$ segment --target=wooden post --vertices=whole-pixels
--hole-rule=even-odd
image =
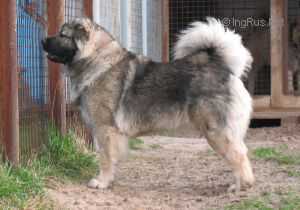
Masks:
[[[287,10],[287,1],[277,0],[271,0],[271,18],[272,22],[271,29],[271,105],[274,107],[281,107],[283,99],[284,87],[284,72],[287,71],[288,66],[287,61],[287,46],[288,48],[287,41]]]
[[[58,64],[48,61],[49,80],[50,94],[50,117],[59,131],[63,134],[67,133],[66,132],[66,109],[65,88],[65,79],[62,74],[61,70],[62,66]],[[48,26],[48,34],[49,36],[57,34],[61,25],[64,23],[65,8],[64,6],[65,0],[47,0]]]
[[[163,0],[162,3],[162,40],[162,62],[166,63],[169,62],[170,57],[169,56],[169,19],[169,0]]]
[[[289,95],[285,95],[285,87],[284,83],[287,76],[286,73],[288,66],[288,34],[287,11],[287,1],[279,0],[271,0],[271,18],[272,22],[271,29],[271,106],[274,108],[287,108],[300,109],[300,97],[293,96]]]
[[[93,0],[84,0],[84,8],[85,16],[91,19],[93,19]]]
[[[18,99],[18,81],[17,60],[16,29],[16,1],[0,1],[0,25],[2,32],[0,35],[0,69],[1,79],[2,79],[0,84],[1,86],[0,90],[1,94],[1,118],[0,125],[2,129],[2,133],[4,150],[4,158],[10,162],[11,164],[15,166],[19,164],[19,122]]]

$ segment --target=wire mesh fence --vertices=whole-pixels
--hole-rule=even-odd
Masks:
[[[11,57],[15,56],[18,79],[16,84],[18,96],[18,114],[19,126],[17,126],[19,135],[18,141],[21,145],[16,148],[10,148],[17,146],[12,144],[8,144],[9,140],[4,138],[4,124],[7,123],[2,115],[4,112],[3,106],[8,107],[7,104],[2,106],[2,101],[12,101],[2,97],[7,95],[3,89],[1,91],[0,109],[1,107],[0,136],[1,139],[0,150],[5,147],[1,143],[6,142],[6,150],[13,151],[17,151],[16,154],[22,158],[24,158],[38,150],[46,143],[51,120],[50,120],[52,101],[50,100],[51,86],[49,65],[42,48],[41,41],[46,36],[49,31],[50,23],[55,25],[59,28],[57,22],[50,22],[57,19],[48,19],[50,4],[52,8],[57,6],[57,10],[62,9],[62,5],[65,5],[64,12],[66,22],[76,17],[81,17],[88,14],[90,17],[92,8],[92,0],[68,0],[60,1],[38,0],[16,0],[16,4],[7,4],[7,2],[1,2],[1,7],[8,7],[15,11],[15,19],[7,20],[8,23],[16,21],[16,31],[11,32],[16,36],[16,53],[8,55]],[[78,112],[71,110],[68,114],[68,128],[75,130],[82,137],[87,138],[86,131],[79,122]],[[4,74],[5,70],[1,67],[0,80],[2,81],[6,75]],[[10,43],[10,37],[6,36],[0,38],[5,38],[4,42]],[[5,138],[10,138],[9,132]],[[6,91],[10,91],[8,88]]]
[[[143,52],[143,42],[142,38],[143,36],[142,19],[143,21],[142,12],[142,1],[138,0],[129,0],[128,3],[128,29],[127,34],[128,32],[127,40],[128,38],[128,43],[127,48],[132,51],[136,53],[142,54]]]
[[[137,0],[128,0],[124,1],[114,0],[111,1],[99,0],[94,6],[99,9],[95,16],[95,21],[103,27],[113,35],[113,37],[120,41],[123,46],[134,53],[146,55],[156,61],[162,61],[162,1],[160,0],[145,1]]]
[[[121,30],[121,19],[124,17],[121,17],[121,4],[125,2],[126,1],[114,0],[109,0],[111,1],[103,0],[99,0],[94,2],[94,7],[98,8],[98,12],[94,15],[94,20],[112,34],[118,41],[122,41],[121,38],[122,35]]]
[[[287,83],[286,88],[287,86],[287,91],[289,94],[300,95],[300,40],[300,1],[298,0],[289,0],[288,3],[288,23],[289,27],[288,36],[288,68]]]
[[[154,0],[150,1],[147,1],[147,6],[146,23],[147,31],[146,29],[147,36],[146,40],[145,40],[147,44],[147,56],[148,56],[155,61],[162,61],[162,48],[163,42],[162,37],[163,23],[162,25],[163,20],[162,5],[163,7],[162,1],[158,0]]]
[[[65,18],[66,22],[67,22],[79,17],[83,17],[85,15],[84,6],[84,1],[82,0],[65,0]]]
[[[169,30],[170,48],[171,60],[172,58],[172,49],[175,42],[176,42],[178,33],[187,27],[191,22],[198,21],[203,21],[208,16],[219,18],[226,26],[238,32],[243,36],[245,44],[252,52],[254,58],[253,72],[249,79],[246,83],[250,92],[256,95],[266,95],[270,94],[270,29],[269,31],[270,4],[269,0],[207,0],[170,0],[170,4],[169,8],[170,18]],[[258,35],[263,39],[257,39]]]
[[[48,124],[48,115],[47,111],[48,95],[47,63],[42,50],[41,39],[45,36],[46,24],[46,1],[44,0],[39,1],[29,0],[17,0],[17,56],[19,76],[19,118],[20,122],[19,126],[21,155],[28,154],[34,150],[38,149],[47,137],[45,136]]]
[[[16,0],[17,28],[17,53],[19,96],[20,142],[22,155],[39,149],[46,139],[49,125],[49,112],[51,93],[48,62],[44,55],[41,45],[40,40],[46,36],[50,21],[47,16],[49,2],[54,3],[58,1],[40,0]],[[234,29],[242,35],[244,43],[251,51],[255,60],[253,73],[246,83],[251,93],[255,95],[269,95],[271,82],[270,59],[270,29],[269,25],[270,11],[270,0],[169,0],[168,8],[169,14],[169,50],[171,56],[173,46],[176,41],[178,33],[194,21],[203,20],[208,16],[218,17],[230,28]],[[105,28],[128,49],[148,56],[157,61],[161,61],[163,52],[163,17],[163,3],[159,0],[146,1],[130,0],[126,1],[114,0],[109,1],[101,0],[93,2],[98,11],[94,18],[101,26]],[[289,42],[289,63],[288,88],[291,94],[299,94],[300,88],[299,52],[295,48],[300,49],[297,44],[300,39],[300,23],[298,24],[300,13],[300,5],[298,0],[288,0]],[[65,94],[67,106],[67,124],[68,130],[72,130],[77,136],[90,143],[91,137],[89,132],[81,122],[78,111],[71,106],[69,90],[70,82],[66,79]],[[78,17],[91,16],[92,0],[62,0],[64,7],[64,20],[68,22]],[[0,73],[0,80],[4,76]],[[0,98],[0,107],[3,99]]]
[[[34,151],[39,149],[47,139],[47,133],[51,119],[56,117],[53,113],[57,103],[52,101],[56,96],[56,80],[60,77],[54,75],[52,68],[53,66],[56,72],[58,66],[48,62],[42,50],[41,41],[48,33],[54,33],[59,28],[58,22],[62,23],[60,17],[54,17],[50,11],[54,12],[56,15],[60,15],[62,4],[64,7],[64,20],[68,22],[77,17],[91,16],[92,4],[92,0],[61,0],[57,1],[41,0],[16,0],[17,44],[17,61],[18,65],[19,87],[18,91],[19,97],[19,128],[21,148],[21,155],[30,154]],[[98,3],[98,20],[100,24],[111,32],[118,40],[122,40],[123,30],[126,29],[126,34],[123,38],[123,40],[130,49],[137,53],[144,53],[147,46],[148,54],[157,60],[161,60],[161,39],[159,35],[161,32],[161,20],[160,1],[149,1],[146,6],[146,10],[143,10],[141,1],[129,0],[131,1],[120,1],[118,0],[106,1],[99,0]],[[67,127],[79,136],[89,142],[91,138],[89,132],[84,126],[81,121],[78,111],[71,106],[69,90],[70,82],[66,79],[65,94],[67,106]],[[122,18],[120,17],[125,17],[126,26],[121,24]],[[121,5],[125,3],[127,4],[126,9]],[[152,33],[148,33],[150,29]],[[143,11],[146,12],[143,16]],[[58,12],[55,11],[56,7]]]

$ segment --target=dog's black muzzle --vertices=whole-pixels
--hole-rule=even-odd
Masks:
[[[72,39],[67,37],[58,36],[54,36],[52,37],[48,37],[42,40],[41,42],[44,50],[48,53],[47,57],[52,61],[57,63],[61,63],[66,64],[72,62],[77,50],[76,42]]]

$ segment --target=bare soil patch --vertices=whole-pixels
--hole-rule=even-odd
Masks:
[[[273,161],[262,160],[250,155],[256,178],[256,184],[253,188],[236,194],[227,192],[228,186],[234,182],[233,174],[226,162],[212,151],[204,139],[194,138],[178,138],[155,136],[142,138],[145,142],[141,149],[132,151],[127,161],[120,164],[117,173],[116,181],[112,188],[104,191],[89,189],[84,185],[65,184],[49,190],[50,197],[56,201],[57,209],[91,210],[95,209],[120,210],[175,210],[191,209],[195,210],[222,209],[226,206],[236,203],[244,199],[256,197],[272,192],[287,192],[291,190],[300,193],[300,177],[289,175],[285,167]],[[250,129],[246,139],[250,152],[259,147],[286,147],[286,153],[300,152],[300,127],[289,127],[254,129]],[[292,170],[300,171],[300,165],[293,165]]]

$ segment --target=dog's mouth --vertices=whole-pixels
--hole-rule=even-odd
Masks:
[[[52,61],[56,63],[60,63],[64,64],[68,63],[68,59],[65,57],[58,56],[53,54],[50,54],[48,51],[47,54],[47,58]]]
[[[41,40],[44,51],[47,53],[47,58],[52,61],[56,63],[66,64],[72,62],[72,60],[76,53],[76,48],[67,46],[68,47],[59,47],[55,45],[59,42],[57,42],[53,44],[53,40],[55,41],[53,38],[52,41],[48,37],[48,39]]]

